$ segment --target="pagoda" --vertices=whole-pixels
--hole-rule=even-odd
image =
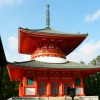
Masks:
[[[20,52],[18,53],[31,55],[31,57],[30,61],[18,62],[9,63],[8,62],[7,67],[11,81],[19,81],[19,97],[36,97],[37,95],[41,97],[45,97],[52,96],[52,97],[59,96],[69,96],[69,91],[72,87],[76,89],[76,95],[79,96],[85,96],[84,89],[84,78],[90,75],[94,74],[99,71],[100,71],[100,66],[84,65],[86,64],[77,63],[70,61],[67,60],[67,55],[68,55],[80,45],[88,35],[89,34],[82,34],[78,33],[74,34],[70,33],[66,33],[51,29],[50,24],[50,16],[49,5],[47,5],[46,18],[46,28],[42,29],[33,29],[23,28],[19,27],[18,32],[18,51]]]

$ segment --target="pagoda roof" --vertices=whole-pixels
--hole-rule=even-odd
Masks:
[[[66,36],[66,35],[79,36],[88,35],[86,34],[80,34],[79,32],[75,33],[64,32],[56,30],[50,28],[48,29],[49,28],[37,29],[32,29],[19,27],[19,31],[20,29],[23,30],[33,32],[38,32],[43,34],[47,34],[56,35],[60,35],[58,34],[62,35]],[[52,34],[52,33],[53,33],[54,34]]]
[[[59,73],[62,72],[71,72],[71,74],[75,75],[72,73],[77,72],[83,73],[82,74],[83,78],[84,77],[97,73],[95,72],[100,72],[100,66],[87,65],[79,63],[71,62],[73,61],[68,61],[65,63],[49,63],[43,62],[32,60],[28,61],[20,62],[8,63],[7,67],[10,77],[11,80],[16,81],[20,81],[23,77],[24,76],[25,76],[27,71],[33,71],[37,73],[39,71],[43,72],[45,71],[50,72],[55,71],[59,71]]]
[[[71,33],[67,33],[54,30],[45,28],[46,29],[35,29],[21,28],[20,26],[19,31],[19,41],[18,39],[19,44],[18,47],[19,53],[28,54],[32,54],[37,48],[41,48],[41,44],[45,42],[45,43],[52,42],[53,39],[53,43],[60,48],[62,52],[66,55],[70,54],[73,50],[79,46],[88,35],[89,34],[83,34],[77,33],[75,34]]]
[[[34,60],[30,60],[30,61],[19,62],[9,63],[8,67],[9,66],[14,66],[18,68],[29,68],[27,69],[31,68],[35,68],[44,69],[42,68],[47,69],[72,69],[70,70],[79,69],[85,70],[92,69],[98,69],[99,68],[100,70],[100,66],[96,66],[83,64],[70,61],[68,61],[65,63],[52,63],[42,62]]]

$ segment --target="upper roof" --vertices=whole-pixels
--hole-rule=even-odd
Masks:
[[[37,48],[41,48],[41,45],[44,43],[49,43],[53,42],[53,44],[54,44],[66,55],[67,55],[72,52],[75,48],[79,46],[82,42],[88,35],[89,34],[83,34],[77,33],[75,34],[62,32],[54,30],[48,29],[44,28],[46,29],[27,29],[27,28],[25,29],[20,27],[19,30],[19,48],[18,46],[19,53],[30,54],[32,54]]]
[[[100,70],[100,66],[87,65],[79,63],[68,61],[65,63],[49,63],[43,62],[32,60],[28,61],[20,62],[9,63],[10,66],[16,66],[18,68],[29,68],[27,69],[34,68],[40,68],[44,69],[42,68],[47,69],[67,69],[65,70],[70,69],[72,70],[79,69],[85,70],[90,69],[98,69],[99,68]]]
[[[38,32],[43,34],[47,34],[48,32],[49,36],[51,34],[52,35],[62,35],[66,36],[70,35],[75,36],[79,36],[88,35],[86,34],[80,34],[79,32],[75,33],[64,32],[56,30],[50,28],[36,29],[32,29],[19,27],[19,30],[21,30],[21,29],[25,31],[25,30],[31,32]],[[52,33],[53,33],[54,34],[52,34]]]

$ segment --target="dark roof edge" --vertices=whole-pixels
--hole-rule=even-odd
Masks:
[[[61,33],[61,35],[88,35],[88,33],[81,34],[80,32],[74,33],[67,32],[63,32],[55,30],[47,29],[48,28],[38,29],[31,29],[19,27],[18,29],[20,30],[20,29],[33,32],[40,32],[41,30],[41,33],[47,33],[49,32],[45,32],[43,31],[47,30],[51,32],[52,31],[57,31],[55,32],[53,34],[57,34]],[[53,33],[50,33],[48,34],[52,34]]]

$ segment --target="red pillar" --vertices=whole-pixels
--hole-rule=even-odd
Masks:
[[[20,97],[25,96],[25,91],[26,81],[26,77],[23,77],[23,79],[21,83],[20,81],[19,88],[19,95]]]
[[[71,85],[71,87],[75,87],[74,80],[74,78],[72,78]]]
[[[83,88],[83,92],[82,96],[85,96],[84,89],[84,80],[85,79],[81,78],[82,88]]]
[[[62,96],[63,95],[62,91],[63,93],[63,83],[64,82],[60,81],[59,86],[59,96]]]
[[[23,91],[24,93],[23,88],[23,83],[21,81],[19,84],[19,97],[22,97],[23,95]]]
[[[47,96],[50,96],[51,94],[51,82],[49,81],[47,81]]]
[[[35,84],[34,82],[35,86],[34,85],[35,88],[35,95],[39,94],[38,93],[38,82],[36,78],[35,80]]]
[[[27,83],[27,78],[25,77],[23,77],[23,94],[25,97],[26,93],[25,95],[25,90]]]

